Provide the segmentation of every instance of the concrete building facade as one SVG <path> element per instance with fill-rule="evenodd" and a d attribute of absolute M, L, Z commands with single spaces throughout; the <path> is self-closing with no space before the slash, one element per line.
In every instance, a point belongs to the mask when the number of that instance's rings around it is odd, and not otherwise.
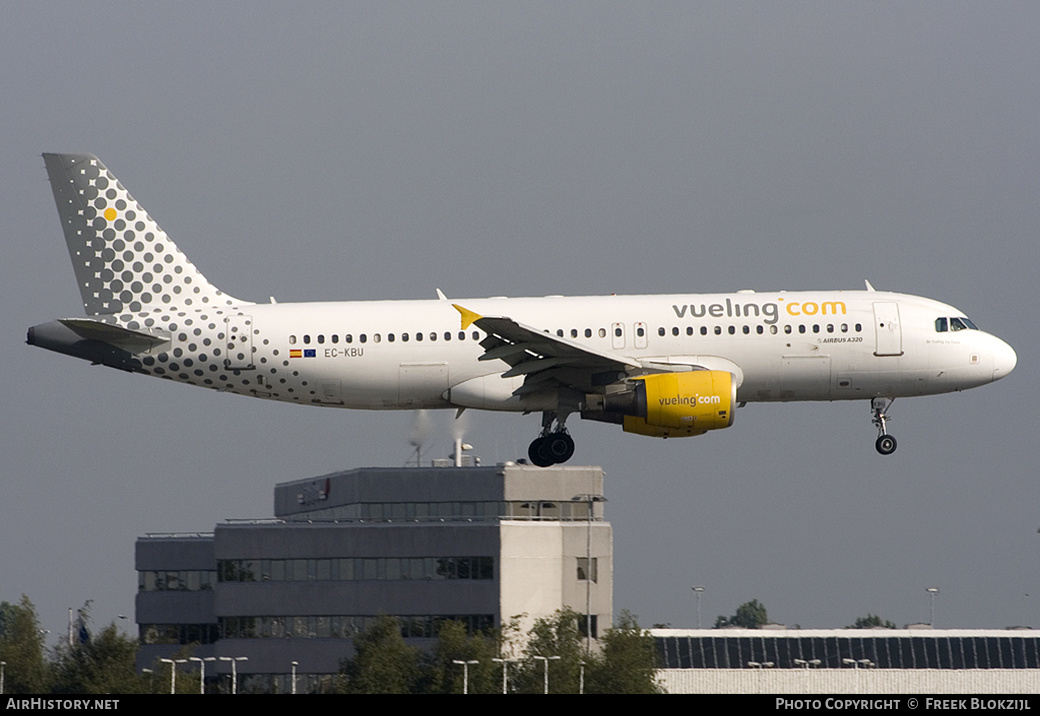
<path fill-rule="evenodd" d="M 321 690 L 353 649 L 351 639 L 381 614 L 399 618 L 403 636 L 418 643 L 434 639 L 440 622 L 450 619 L 464 622 L 472 632 L 496 628 L 517 616 L 524 631 L 537 619 L 564 607 L 589 616 L 594 637 L 611 623 L 613 552 L 611 525 L 604 519 L 603 474 L 600 468 L 559 466 L 547 469 L 507 463 L 487 467 L 365 468 L 280 484 L 274 490 L 274 519 L 234 520 L 217 525 L 212 534 L 147 535 L 136 542 L 136 567 L 140 576 L 136 618 L 142 642 L 138 666 L 144 668 L 194 642 L 193 657 L 247 657 L 237 665 L 244 686 L 258 690 L 284 690 L 294 660 L 302 689 Z M 227 662 L 215 661 L 207 670 L 210 674 L 229 671 Z"/>

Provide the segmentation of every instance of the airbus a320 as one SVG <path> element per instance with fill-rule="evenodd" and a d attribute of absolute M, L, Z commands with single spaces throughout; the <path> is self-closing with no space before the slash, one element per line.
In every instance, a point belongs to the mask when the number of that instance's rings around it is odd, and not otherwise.
<path fill-rule="evenodd" d="M 576 448 L 566 425 L 570 416 L 620 425 L 628 433 L 665 438 L 694 436 L 733 425 L 735 408 L 751 402 L 869 400 L 879 454 L 891 454 L 897 445 L 886 424 L 893 399 L 958 391 L 996 381 L 1013 371 L 1018 356 L 1006 342 L 981 330 L 958 309 L 930 299 L 880 291 L 834 291 L 561 297 L 448 300 L 439 289 L 432 300 L 295 303 L 255 303 L 232 298 L 211 285 L 99 159 L 88 154 L 44 154 L 44 159 L 86 314 L 36 325 L 28 330 L 28 344 L 123 370 L 232 393 L 305 405 L 373 410 L 470 409 L 541 413 L 541 429 L 529 447 L 530 462 L 543 467 L 568 461 Z"/>

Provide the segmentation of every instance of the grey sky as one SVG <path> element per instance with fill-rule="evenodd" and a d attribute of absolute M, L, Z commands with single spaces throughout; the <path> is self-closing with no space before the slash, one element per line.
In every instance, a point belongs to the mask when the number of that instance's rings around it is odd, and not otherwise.
<path fill-rule="evenodd" d="M 409 457 L 410 414 L 332 411 L 261 402 L 119 373 L 23 345 L 27 326 L 78 313 L 80 304 L 40 152 L 69 151 L 97 153 L 212 282 L 238 298 L 266 301 L 433 297 L 437 287 L 451 296 L 635 293 L 862 287 L 863 283 L 949 302 L 1017 348 L 1019 368 L 1004 381 L 962 394 L 896 401 L 892 413 L 900 450 L 886 460 L 875 453 L 867 403 L 750 405 L 728 430 L 694 439 L 661 441 L 622 433 L 612 425 L 573 422 L 577 462 L 604 465 L 615 533 L 615 605 L 652 622 L 694 625 L 693 584 L 705 585 L 705 622 L 757 597 L 778 622 L 838 628 L 871 611 L 899 623 L 928 620 L 927 586 L 938 586 L 937 623 L 949 627 L 1039 626 L 1036 325 L 1040 166 L 1040 7 L 1032 3 L 122 3 L 8 2 L 0 6 L 0 178 L 4 211 L 0 360 L 5 369 L 0 490 L 0 600 L 30 595 L 49 629 L 63 629 L 65 609 L 93 598 L 99 622 L 134 612 L 133 539 L 149 531 L 209 530 L 222 518 L 269 516 L 274 483 L 356 466 L 403 464 Z M 486 462 L 520 457 L 538 429 L 537 416 L 465 415 L 460 425 Z M 447 454 L 452 414 L 435 413 L 429 454 Z"/>

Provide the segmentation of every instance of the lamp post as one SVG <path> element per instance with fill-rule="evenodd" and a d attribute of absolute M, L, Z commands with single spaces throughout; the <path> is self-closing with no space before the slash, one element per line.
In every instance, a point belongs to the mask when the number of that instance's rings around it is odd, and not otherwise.
<path fill-rule="evenodd" d="M 232 694 L 237 694 L 237 662 L 244 661 L 248 661 L 248 657 L 229 657 L 221 656 L 218 660 L 230 662 L 232 671 Z"/>
<path fill-rule="evenodd" d="M 939 593 L 939 589 L 934 587 L 929 587 L 925 589 L 929 593 L 930 599 L 930 616 L 929 623 L 934 629 L 934 612 L 935 596 Z"/>
<path fill-rule="evenodd" d="M 500 658 L 492 658 L 492 662 L 501 663 L 503 671 L 502 676 L 502 693 L 507 695 L 507 672 L 508 664 L 514 662 L 518 661 L 518 659 Z"/>
<path fill-rule="evenodd" d="M 479 664 L 479 661 L 475 660 L 452 660 L 452 663 L 462 665 L 464 670 L 464 674 L 463 695 L 468 694 L 468 666 Z"/>
<path fill-rule="evenodd" d="M 547 657 L 543 656 L 534 656 L 533 659 L 543 661 L 544 665 L 543 692 L 546 696 L 549 692 L 548 687 L 548 662 L 552 660 L 559 660 L 561 656 L 551 656 Z"/>
<path fill-rule="evenodd" d="M 298 663 L 297 661 L 292 661 L 291 664 L 291 692 L 294 696 L 297 692 L 297 686 L 296 679 Z"/>
<path fill-rule="evenodd" d="M 697 628 L 701 629 L 701 594 L 705 591 L 705 587 L 701 586 L 690 587 L 695 594 L 696 598 L 697 620 Z"/>
<path fill-rule="evenodd" d="M 591 654 L 591 588 L 592 576 L 591 545 L 591 528 L 593 517 L 594 503 L 599 502 L 607 502 L 606 498 L 601 495 L 587 494 L 572 496 L 572 502 L 587 502 L 587 513 L 586 517 L 587 527 L 586 552 L 586 608 L 585 612 L 586 630 L 586 655 Z"/>
<path fill-rule="evenodd" d="M 170 694 L 175 694 L 176 668 L 176 664 L 188 663 L 188 659 L 175 659 L 159 658 L 160 662 L 170 664 L 171 672 L 171 681 Z"/>
<path fill-rule="evenodd" d="M 5 661 L 0 661 L 0 695 L 4 695 L 4 685 L 5 669 L 7 662 Z"/>

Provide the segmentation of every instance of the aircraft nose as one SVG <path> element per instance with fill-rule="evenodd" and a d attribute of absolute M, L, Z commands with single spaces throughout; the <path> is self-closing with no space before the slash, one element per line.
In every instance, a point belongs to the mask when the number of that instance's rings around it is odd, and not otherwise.
<path fill-rule="evenodd" d="M 997 345 L 994 350 L 993 355 L 993 365 L 994 367 L 993 380 L 997 380 L 1006 376 L 1017 366 L 1017 355 L 1014 349 L 1004 341 L 997 339 Z"/>

